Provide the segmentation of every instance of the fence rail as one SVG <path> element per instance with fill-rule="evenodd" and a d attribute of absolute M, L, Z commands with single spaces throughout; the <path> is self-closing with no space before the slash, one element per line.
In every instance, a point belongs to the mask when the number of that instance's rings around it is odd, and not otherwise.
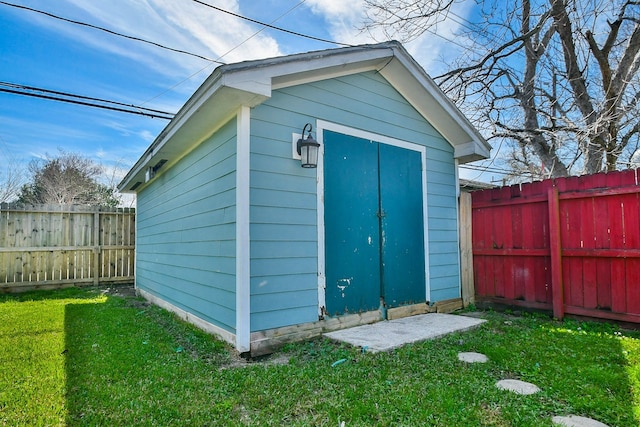
<path fill-rule="evenodd" d="M 135 228 L 135 210 L 130 208 L 111 208 L 55 205 L 23 206 L 1 204 L 0 209 L 0 292 L 11 292 L 23 290 L 52 288 L 72 285 L 134 282 Z"/>
<path fill-rule="evenodd" d="M 472 217 L 474 281 L 478 300 L 520 306 L 552 310 L 555 317 L 562 318 L 564 313 L 640 323 L 640 199 L 639 172 L 627 171 L 551 180 L 472 193 Z"/>

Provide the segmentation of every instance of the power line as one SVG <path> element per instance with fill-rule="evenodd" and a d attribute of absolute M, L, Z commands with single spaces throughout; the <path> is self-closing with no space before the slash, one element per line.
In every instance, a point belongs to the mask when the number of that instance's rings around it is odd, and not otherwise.
<path fill-rule="evenodd" d="M 127 104 L 116 101 L 108 100 L 100 98 L 92 97 L 47 89 L 40 88 L 12 83 L 0 81 L 0 86 L 10 87 L 16 89 L 22 89 L 31 91 L 35 91 L 70 97 L 78 98 L 91 101 L 95 101 L 127 107 L 130 107 L 157 113 L 172 115 L 172 113 L 169 113 L 159 110 L 152 109 L 144 107 L 136 106 L 132 104 Z"/>
<path fill-rule="evenodd" d="M 487 167 L 480 165 L 460 165 L 459 167 L 464 169 L 483 172 L 494 173 L 509 174 L 507 173 L 513 172 L 506 169 L 499 168 L 493 167 Z"/>
<path fill-rule="evenodd" d="M 5 82 L 0 82 L 0 92 L 33 97 L 74 104 L 139 115 L 155 118 L 170 120 L 174 117 L 173 113 L 138 106 L 131 104 L 120 103 L 120 102 L 57 91 Z"/>
<path fill-rule="evenodd" d="M 93 107 L 109 110 L 122 112 L 156 118 L 171 120 L 172 117 L 163 116 L 151 113 L 148 113 L 141 111 L 130 110 L 121 108 L 103 105 L 70 99 L 66 99 L 58 97 L 41 94 L 25 92 L 17 90 L 8 89 L 4 88 L 0 88 L 0 92 L 2 92 L 20 95 L 28 96 L 57 101 Z"/>
<path fill-rule="evenodd" d="M 235 17 L 279 31 L 293 35 L 309 39 L 326 43 L 338 45 L 348 47 L 353 47 L 353 45 L 334 41 L 304 34 L 297 32 L 285 29 L 260 21 L 250 18 L 244 16 L 206 3 L 202 1 L 198 0 L 192 0 L 194 2 L 210 8 L 230 15 Z"/>
<path fill-rule="evenodd" d="M 145 43 L 167 50 L 196 57 L 208 61 L 224 65 L 224 63 L 201 55 L 179 49 L 173 48 L 151 41 L 137 37 L 124 34 L 102 27 L 87 23 L 66 18 L 44 11 L 29 7 L 6 2 L 0 0 L 0 4 L 37 13 L 66 22 L 99 30 L 110 34 L 128 39 Z"/>

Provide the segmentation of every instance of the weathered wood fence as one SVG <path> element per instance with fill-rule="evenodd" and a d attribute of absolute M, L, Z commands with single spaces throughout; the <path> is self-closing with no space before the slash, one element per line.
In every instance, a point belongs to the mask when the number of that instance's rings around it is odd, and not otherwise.
<path fill-rule="evenodd" d="M 33 289 L 47 289 L 72 285 L 134 282 L 135 225 L 135 209 L 118 208 L 48 205 L 22 207 L 3 203 L 0 207 L 0 292 L 10 292 Z"/>
<path fill-rule="evenodd" d="M 472 228 L 474 280 L 477 300 L 549 310 L 558 318 L 570 314 L 640 323 L 640 191 L 638 171 L 630 171 L 550 180 L 472 193 Z"/>

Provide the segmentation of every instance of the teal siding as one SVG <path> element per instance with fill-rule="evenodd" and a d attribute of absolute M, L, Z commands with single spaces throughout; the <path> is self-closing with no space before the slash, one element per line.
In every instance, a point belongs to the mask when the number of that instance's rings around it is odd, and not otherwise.
<path fill-rule="evenodd" d="M 228 331 L 235 333 L 235 307 L 236 237 L 235 212 L 236 122 L 232 120 L 174 165 L 167 169 L 138 194 L 137 243 L 137 286 L 174 305 Z"/>
<path fill-rule="evenodd" d="M 460 296 L 458 250 L 457 205 L 453 149 L 385 79 L 374 71 L 275 90 L 270 99 L 251 111 L 251 330 L 255 331 L 317 320 L 317 229 L 316 206 L 316 169 L 301 169 L 298 161 L 291 159 L 291 133 L 300 133 L 304 124 L 318 119 L 422 145 L 427 147 L 427 193 L 431 302 Z"/>
<path fill-rule="evenodd" d="M 258 107 L 252 113 L 251 129 L 250 216 L 251 256 L 251 331 L 269 329 L 317 320 L 317 227 L 315 171 L 304 170 L 291 157 L 291 130 L 280 126 L 281 134 L 288 134 L 288 141 L 269 139 L 263 135 L 277 135 L 279 131 L 270 129 L 278 126 L 256 120 L 263 107 Z"/>
<path fill-rule="evenodd" d="M 455 163 L 453 157 L 453 149 L 451 148 L 447 158 L 440 157 L 436 159 L 429 160 L 430 151 L 435 151 L 435 155 L 442 155 L 443 151 L 427 150 L 427 190 L 429 241 L 430 256 L 429 261 L 429 271 L 431 287 L 431 301 L 433 302 L 460 297 L 459 254 L 457 207 L 457 192 L 455 174 Z"/>

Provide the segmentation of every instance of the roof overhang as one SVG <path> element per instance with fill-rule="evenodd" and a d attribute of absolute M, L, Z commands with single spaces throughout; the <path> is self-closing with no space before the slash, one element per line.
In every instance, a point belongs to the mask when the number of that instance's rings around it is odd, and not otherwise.
<path fill-rule="evenodd" d="M 252 107 L 260 104 L 270 97 L 272 90 L 347 75 L 374 70 L 379 71 L 454 148 L 454 156 L 461 164 L 489 157 L 491 147 L 458 109 L 398 42 L 388 42 L 374 45 L 367 45 L 298 54 L 268 59 L 244 62 L 220 66 L 214 71 L 185 104 L 126 175 L 118 187 L 123 192 L 133 192 L 145 183 L 146 170 L 165 164 L 171 165 L 207 138 L 234 116 L 242 105 Z"/>

